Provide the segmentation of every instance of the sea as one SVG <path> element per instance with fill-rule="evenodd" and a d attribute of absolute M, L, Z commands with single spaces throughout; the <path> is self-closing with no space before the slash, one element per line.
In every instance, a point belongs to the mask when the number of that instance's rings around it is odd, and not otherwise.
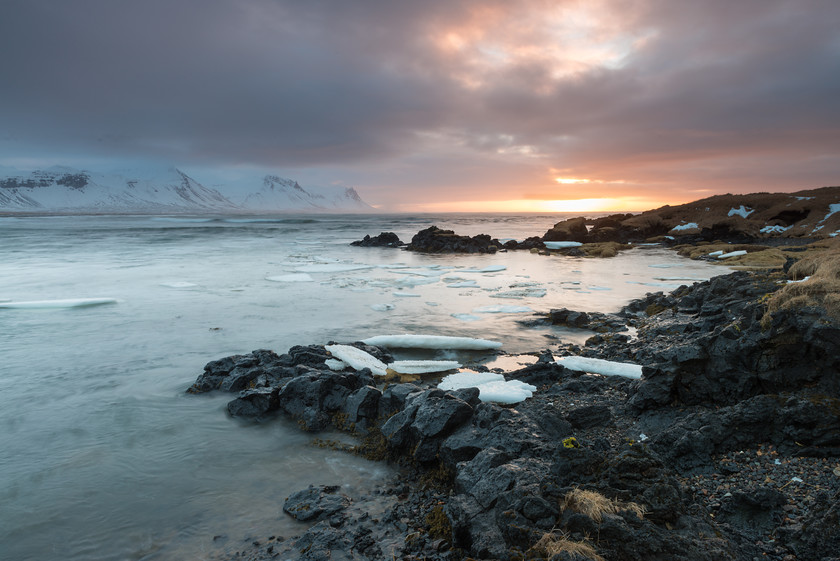
<path fill-rule="evenodd" d="M 0 560 L 70 561 L 211 559 L 268 536 L 290 536 L 306 529 L 282 513 L 283 499 L 310 484 L 338 484 L 350 495 L 372 489 L 395 474 L 391 466 L 312 445 L 312 436 L 282 417 L 258 423 L 232 418 L 225 411 L 231 394 L 185 394 L 208 361 L 257 349 L 287 350 L 290 346 L 356 341 L 370 336 L 409 333 L 475 337 L 500 341 L 504 352 L 514 356 L 549 349 L 562 342 L 582 343 L 591 333 L 528 323 L 552 308 L 612 312 L 645 293 L 671 289 L 727 272 L 720 266 L 689 260 L 655 245 L 640 246 L 609 259 L 545 256 L 521 250 L 477 255 L 424 255 L 398 249 L 352 247 L 349 242 L 390 230 L 407 242 L 419 230 L 435 225 L 469 235 L 487 233 L 504 240 L 540 236 L 564 215 L 445 214 L 441 215 L 330 215 L 258 216 L 0 216 Z M 421 356 L 496 364 L 490 356 L 436 351 Z M 98 299 L 99 305 L 79 306 L 79 299 Z"/>

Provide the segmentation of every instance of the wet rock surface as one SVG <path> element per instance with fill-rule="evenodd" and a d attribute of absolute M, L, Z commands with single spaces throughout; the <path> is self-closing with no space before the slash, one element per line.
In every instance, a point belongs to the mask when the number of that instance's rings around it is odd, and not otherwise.
<path fill-rule="evenodd" d="M 373 237 L 367 235 L 361 240 L 354 241 L 349 245 L 363 247 L 400 247 L 405 245 L 394 232 L 383 232 L 378 235 Z"/>
<path fill-rule="evenodd" d="M 674 560 L 832 559 L 838 552 L 840 510 L 840 326 L 817 310 L 783 311 L 762 322 L 764 297 L 778 286 L 771 276 L 738 272 L 665 294 L 650 295 L 600 319 L 606 325 L 634 328 L 634 335 L 606 332 L 583 347 L 564 345 L 542 353 L 537 363 L 505 375 L 539 386 L 533 398 L 510 407 L 481 402 L 474 388 L 447 393 L 434 387 L 434 380 L 384 386 L 366 370 L 333 372 L 324 365 L 328 355 L 322 346 L 295 347 L 282 355 L 262 350 L 210 362 L 189 392 L 226 390 L 238 395 L 229 406 L 230 414 L 263 418 L 279 413 L 298 421 L 303 430 L 344 429 L 360 438 L 354 451 L 398 464 L 401 475 L 367 496 L 346 497 L 332 480 L 292 495 L 284 510 L 314 525 L 295 538 L 263 541 L 239 551 L 236 559 L 563 559 L 550 548 L 573 543 L 607 559 Z M 641 380 L 573 372 L 554 363 L 554 358 L 571 352 L 595 358 L 643 364 Z M 581 316 L 565 310 L 566 324 Z"/>

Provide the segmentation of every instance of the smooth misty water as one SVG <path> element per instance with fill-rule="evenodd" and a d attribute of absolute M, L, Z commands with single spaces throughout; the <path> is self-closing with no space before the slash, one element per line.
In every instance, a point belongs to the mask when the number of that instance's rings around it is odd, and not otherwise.
<path fill-rule="evenodd" d="M 0 309 L 0 558 L 11 560 L 200 559 L 207 553 L 236 548 L 251 536 L 288 535 L 301 530 L 280 511 L 286 495 L 309 484 L 343 484 L 349 492 L 373 487 L 390 473 L 389 467 L 310 446 L 310 438 L 282 419 L 256 425 L 229 418 L 224 409 L 230 395 L 188 396 L 184 392 L 209 360 L 264 347 L 282 352 L 292 345 L 356 340 L 378 334 L 416 332 L 500 339 L 509 353 L 548 349 L 551 335 L 578 341 L 585 336 L 557 329 L 525 329 L 515 322 L 529 313 L 477 313 L 486 306 L 525 306 L 537 312 L 559 307 L 612 312 L 631 299 L 688 281 L 657 281 L 656 277 L 705 279 L 723 270 L 658 249 L 640 248 L 606 260 L 538 256 L 524 251 L 472 256 L 422 255 L 390 249 L 348 247 L 351 240 L 392 230 L 404 240 L 432 223 L 464 233 L 520 238 L 545 233 L 558 216 L 312 216 L 254 220 L 147 217 L 78 217 L 0 218 L 0 302 L 105 297 L 118 299 L 116 304 L 70 309 Z M 309 264 L 356 263 L 370 268 L 344 272 L 312 272 L 313 282 L 272 282 L 267 279 Z M 504 299 L 491 296 L 523 282 L 548 291 L 544 297 Z M 477 281 L 478 288 L 447 288 L 454 277 Z M 466 271 L 501 264 L 507 269 L 492 274 Z"/>

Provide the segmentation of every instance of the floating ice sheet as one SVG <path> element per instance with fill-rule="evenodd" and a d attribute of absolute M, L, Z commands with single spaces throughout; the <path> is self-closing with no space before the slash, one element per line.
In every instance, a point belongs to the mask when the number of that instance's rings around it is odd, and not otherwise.
<path fill-rule="evenodd" d="M 464 313 L 454 313 L 450 316 L 456 319 L 467 322 L 479 321 L 483 319 L 481 316 L 477 316 L 472 314 Z"/>
<path fill-rule="evenodd" d="M 561 249 L 568 248 L 579 247 L 583 245 L 581 242 L 569 241 L 545 241 L 544 244 L 547 249 Z"/>
<path fill-rule="evenodd" d="M 393 310 L 396 306 L 394 304 L 386 303 L 378 303 L 370 305 L 370 308 L 375 311 L 381 311 L 381 312 Z"/>
<path fill-rule="evenodd" d="M 443 372 L 460 368 L 461 364 L 456 361 L 442 360 L 405 360 L 403 361 L 396 361 L 387 365 L 388 368 L 400 374 L 419 374 Z"/>
<path fill-rule="evenodd" d="M 530 313 L 534 311 L 532 308 L 525 306 L 509 306 L 502 305 L 498 306 L 485 306 L 473 309 L 473 313 L 503 313 L 507 314 L 524 313 Z"/>
<path fill-rule="evenodd" d="M 406 292 L 398 291 L 394 291 L 393 293 L 392 291 L 392 296 L 401 297 L 419 297 L 422 295 L 415 293 Z"/>
<path fill-rule="evenodd" d="M 311 264 L 295 267 L 295 271 L 302 273 L 326 273 L 347 272 L 361 270 L 372 269 L 373 265 L 355 264 L 329 263 L 320 263 L 316 264 Z"/>
<path fill-rule="evenodd" d="M 291 273 L 289 274 L 272 276 L 266 277 L 266 280 L 274 282 L 313 282 L 314 280 L 312 276 L 307 273 Z"/>
<path fill-rule="evenodd" d="M 356 370 L 361 370 L 368 367 L 374 375 L 383 376 L 387 374 L 387 366 L 381 361 L 372 355 L 362 350 L 352 346 L 346 345 L 327 345 L 325 348 L 333 357 L 345 363 Z"/>
<path fill-rule="evenodd" d="M 160 283 L 160 286 L 171 288 L 189 288 L 198 286 L 197 284 L 189 282 L 183 281 L 176 281 L 170 282 Z"/>
<path fill-rule="evenodd" d="M 117 300 L 112 298 L 86 298 L 84 299 L 70 299 L 52 300 L 30 301 L 16 301 L 0 302 L 0 308 L 11 309 L 57 309 L 85 307 L 117 303 Z"/>
<path fill-rule="evenodd" d="M 504 271 L 507 267 L 503 265 L 492 265 L 479 269 L 462 269 L 457 272 L 461 273 L 488 273 Z"/>
<path fill-rule="evenodd" d="M 600 359 L 575 356 L 568 356 L 556 359 L 556 363 L 561 365 L 571 370 L 594 373 L 609 376 L 617 376 L 635 379 L 641 378 L 642 372 L 642 368 L 640 365 L 610 361 Z"/>
<path fill-rule="evenodd" d="M 547 290 L 540 288 L 524 288 L 520 289 L 512 290 L 497 293 L 489 296 L 495 298 L 515 299 L 532 298 L 542 298 L 547 294 Z"/>
<path fill-rule="evenodd" d="M 488 350 L 501 348 L 502 344 L 494 341 L 464 337 L 458 337 L 435 335 L 409 334 L 386 335 L 371 337 L 362 341 L 369 345 L 393 348 L 449 349 L 456 350 Z"/>
<path fill-rule="evenodd" d="M 445 285 L 449 288 L 473 288 L 478 287 L 477 281 L 465 281 L 452 283 Z"/>

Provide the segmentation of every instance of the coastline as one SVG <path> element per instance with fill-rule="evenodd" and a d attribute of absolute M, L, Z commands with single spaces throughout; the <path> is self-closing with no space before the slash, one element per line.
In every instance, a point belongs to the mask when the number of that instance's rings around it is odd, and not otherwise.
<path fill-rule="evenodd" d="M 298 498 L 286 511 L 316 513 L 317 524 L 298 538 L 265 540 L 239 553 L 236 559 L 300 558 L 547 559 L 578 547 L 590 558 L 701 559 L 805 559 L 835 551 L 840 539 L 832 524 L 840 487 L 840 429 L 837 419 L 840 324 L 820 309 L 781 309 L 764 323 L 766 301 L 783 286 L 785 273 L 740 272 L 632 302 L 611 320 L 635 329 L 636 339 L 609 327 L 582 346 L 562 345 L 554 351 L 538 350 L 539 364 L 503 374 L 538 386 L 533 398 L 511 407 L 480 402 L 476 391 L 441 392 L 428 383 L 382 385 L 366 372 L 333 372 L 324 366 L 328 356 L 322 346 L 295 347 L 282 356 L 258 352 L 205 370 L 232 388 L 251 383 L 230 411 L 255 417 L 279 412 L 299 421 L 303 429 L 340 428 L 361 438 L 358 446 L 319 443 L 398 463 L 404 478 L 388 483 L 380 493 L 364 497 L 341 497 L 333 481 Z M 572 372 L 553 362 L 559 355 L 577 355 L 642 363 L 644 375 L 639 382 Z M 392 506 L 382 518 L 365 513 L 365 505 L 381 504 L 384 496 Z M 273 368 L 291 368 L 275 379 L 265 374 Z M 349 342 L 383 357 L 388 351 Z M 238 383 L 228 378 L 242 359 Z M 576 489 L 596 493 L 582 500 Z M 587 500 L 601 505 L 594 515 Z"/>

